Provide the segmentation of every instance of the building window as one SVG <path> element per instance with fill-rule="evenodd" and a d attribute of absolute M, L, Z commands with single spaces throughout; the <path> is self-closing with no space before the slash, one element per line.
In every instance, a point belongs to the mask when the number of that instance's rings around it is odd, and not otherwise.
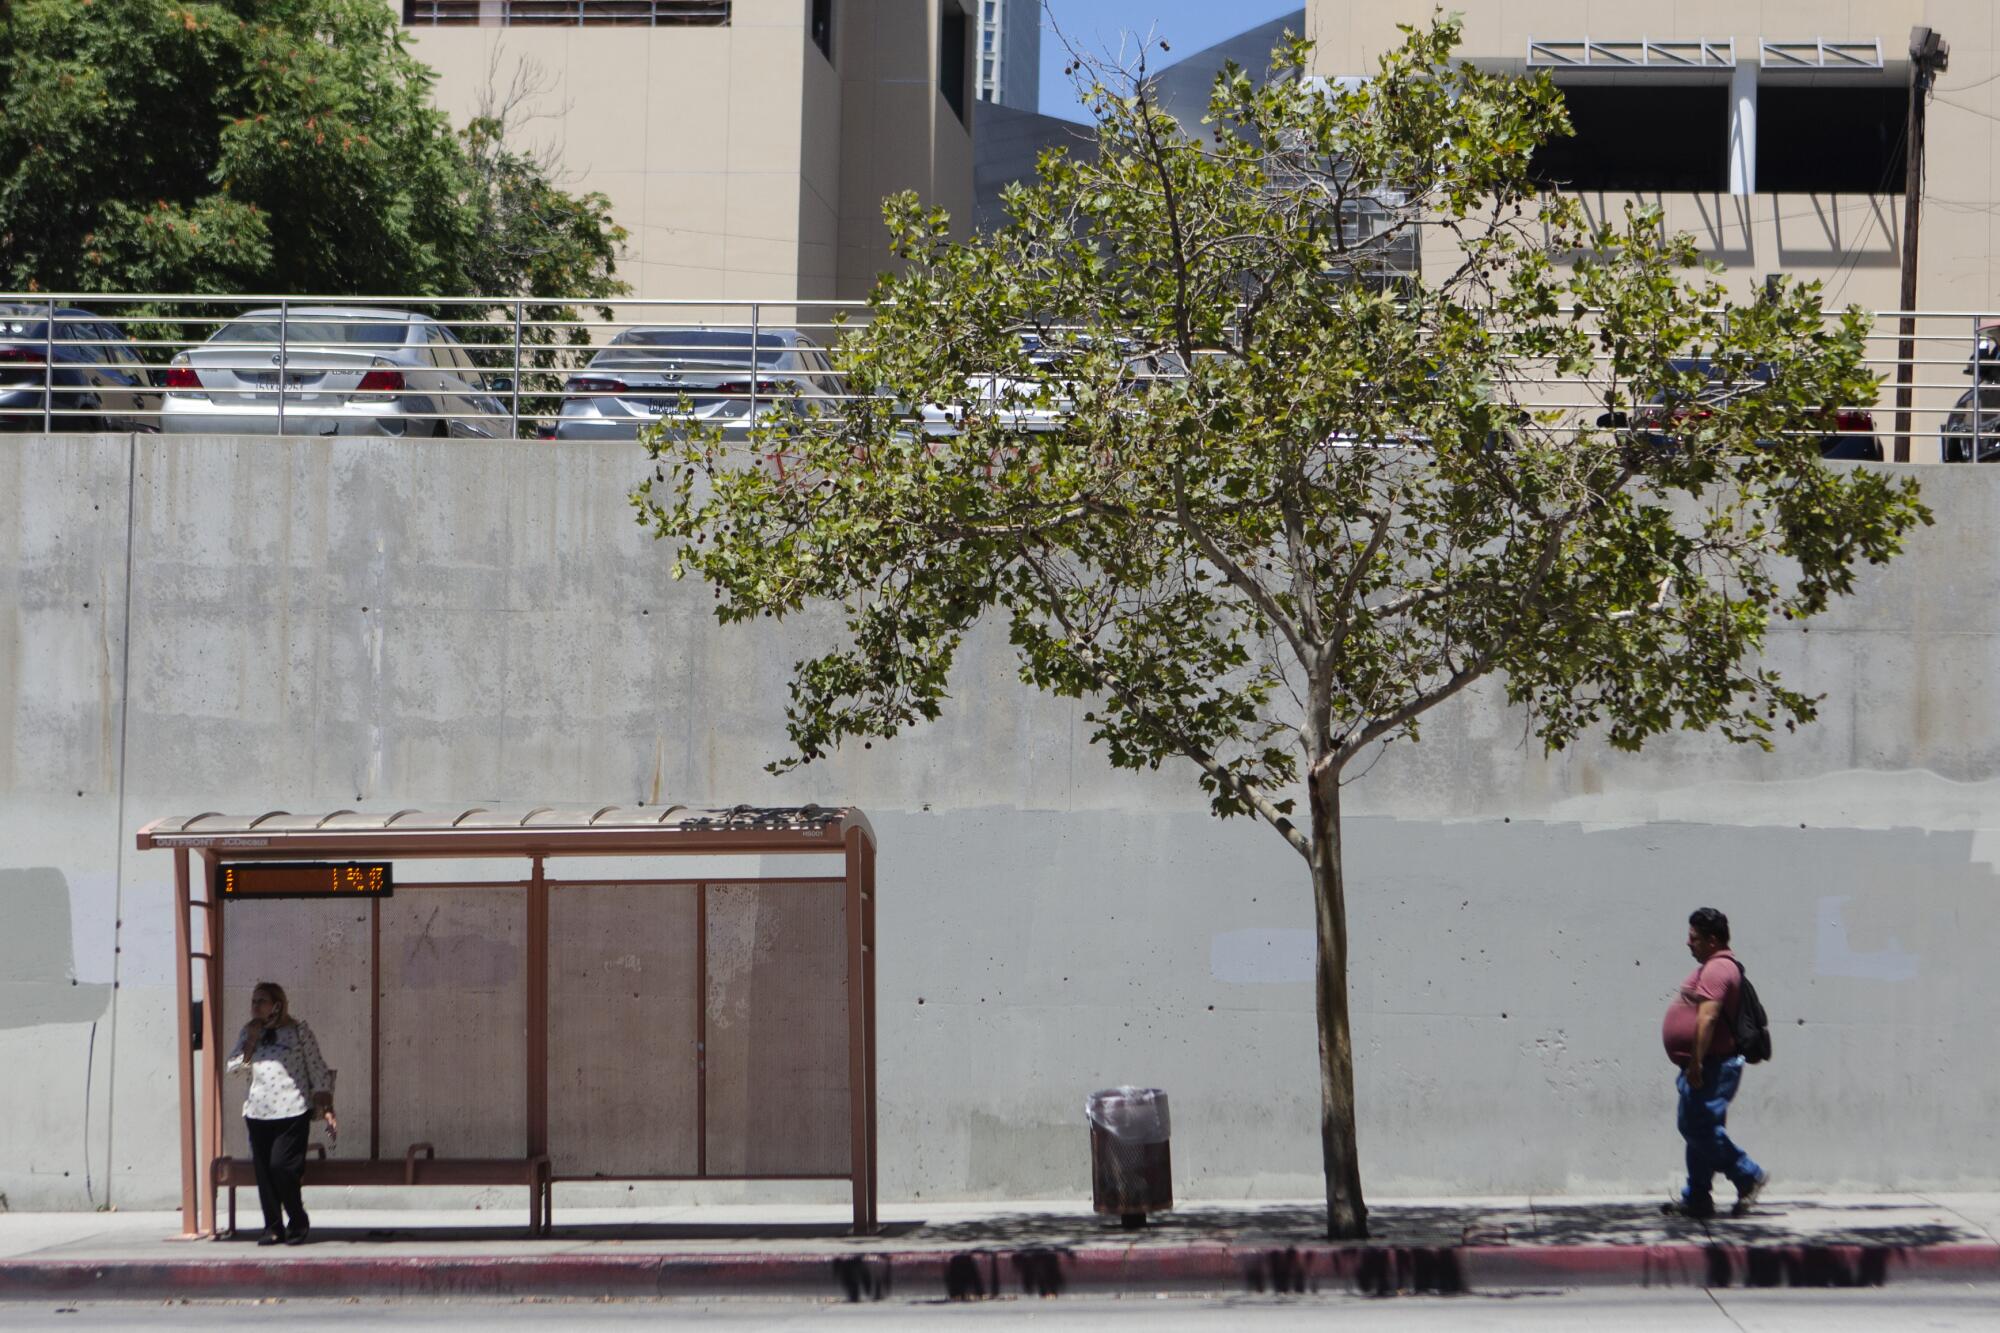
<path fill-rule="evenodd" d="M 402 0 L 403 23 L 410 26 L 729 26 L 732 0 Z"/>
<path fill-rule="evenodd" d="M 1904 187 L 1908 91 L 1898 86 L 1787 86 L 1766 81 L 1758 89 L 1756 120 L 1756 187 L 1758 192 L 1795 193 L 1900 194 Z"/>
<path fill-rule="evenodd" d="M 1533 179 L 1547 188 L 1566 191 L 1713 193 L 1728 191 L 1729 98 L 1726 84 L 1660 86 L 1660 84 L 1574 85 L 1562 87 L 1575 135 L 1546 142 L 1536 153 L 1530 168 Z"/>
<path fill-rule="evenodd" d="M 810 19 L 810 34 L 814 43 L 828 60 L 832 61 L 833 0 L 812 0 Z"/>
<path fill-rule="evenodd" d="M 943 0 L 940 18 L 940 35 L 938 57 L 938 80 L 940 92 L 960 121 L 966 122 L 967 69 L 969 50 L 967 17 L 957 0 Z"/>

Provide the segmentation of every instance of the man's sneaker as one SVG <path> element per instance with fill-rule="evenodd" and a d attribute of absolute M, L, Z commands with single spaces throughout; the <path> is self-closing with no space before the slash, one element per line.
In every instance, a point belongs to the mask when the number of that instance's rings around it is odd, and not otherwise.
<path fill-rule="evenodd" d="M 1771 1179 L 1769 1170 L 1760 1170 L 1759 1174 L 1748 1186 L 1739 1189 L 1738 1196 L 1732 1210 L 1732 1217 L 1742 1217 L 1748 1215 L 1757 1200 L 1765 1190 Z"/>
<path fill-rule="evenodd" d="M 1714 1218 L 1716 1214 L 1711 1201 L 1692 1202 L 1684 1196 L 1661 1203 L 1661 1213 L 1667 1216 L 1687 1218 L 1693 1220 L 1706 1220 Z"/>

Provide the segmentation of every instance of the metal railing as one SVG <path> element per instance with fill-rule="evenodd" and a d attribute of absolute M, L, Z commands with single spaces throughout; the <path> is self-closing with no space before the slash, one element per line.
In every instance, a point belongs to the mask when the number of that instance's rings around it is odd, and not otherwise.
<path fill-rule="evenodd" d="M 404 0 L 403 15 L 406 26 L 727 26 L 731 19 L 732 0 Z"/>
<path fill-rule="evenodd" d="M 0 428 L 49 431 L 158 430 L 174 433 L 583 438 L 636 437 L 639 427 L 694 400 L 698 415 L 743 425 L 782 398 L 838 398 L 842 389 L 831 357 L 843 322 L 866 318 L 865 304 L 827 301 L 613 301 L 572 306 L 522 298 L 481 299 L 129 296 L 0 294 Z"/>
<path fill-rule="evenodd" d="M 625 300 L 566 305 L 527 298 L 457 299 L 29 294 L 0 295 L 0 428 L 41 432 L 127 430 L 211 434 L 586 439 L 636 438 L 644 426 L 685 413 L 729 431 L 804 401 L 828 408 L 846 396 L 841 338 L 870 315 L 863 303 L 807 300 Z M 1916 311 L 1910 358 L 1909 455 L 1913 460 L 2000 459 L 2000 311 Z M 1867 365 L 1882 381 L 1876 403 L 1828 404 L 1824 439 L 1895 457 L 1901 311 L 1879 313 L 1868 339 Z M 1611 417 L 1603 368 L 1578 377 L 1526 362 L 1517 366 L 1507 395 L 1576 428 L 1594 428 Z M 994 409 L 994 387 L 969 386 L 965 402 L 943 413 Z M 1634 429 L 1646 429 L 1646 403 L 1621 405 Z M 1166 373 L 1137 368 L 1138 380 Z"/>

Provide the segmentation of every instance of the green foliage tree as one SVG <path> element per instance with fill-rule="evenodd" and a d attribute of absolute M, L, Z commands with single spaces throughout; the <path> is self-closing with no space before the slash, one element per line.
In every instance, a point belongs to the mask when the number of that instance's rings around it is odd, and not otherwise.
<path fill-rule="evenodd" d="M 544 164 L 508 148 L 493 120 L 482 119 L 458 134 L 431 101 L 432 73 L 407 49 L 393 10 L 383 0 L 15 0 L 0 33 L 0 282 L 19 290 L 525 295 L 570 298 L 613 296 L 619 231 L 601 194 L 573 197 L 556 188 Z"/>
<path fill-rule="evenodd" d="M 886 207 L 906 270 L 879 283 L 870 321 L 843 342 L 851 397 L 834 416 L 779 415 L 744 443 L 685 430 L 654 437 L 655 475 L 633 496 L 642 522 L 678 544 L 674 568 L 712 583 L 723 621 L 787 615 L 816 602 L 845 608 L 843 646 L 798 666 L 787 711 L 794 765 L 939 715 L 959 645 L 982 618 L 1005 622 L 1026 684 L 1090 702 L 1094 738 L 1121 768 L 1190 762 L 1217 815 L 1258 817 L 1299 854 L 1315 907 L 1323 1150 L 1331 1237 L 1367 1234 L 1354 1116 L 1341 781 L 1473 682 L 1493 676 L 1550 748 L 1599 732 L 1623 749 L 1675 728 L 1757 745 L 1813 717 L 1816 704 L 1759 660 L 1771 618 L 1808 618 L 1853 589 L 1857 564 L 1886 562 L 1927 514 L 1910 479 L 1823 464 L 1815 443 L 1834 405 L 1873 401 L 1859 311 L 1828 317 L 1815 286 L 1787 286 L 1736 306 L 1693 247 L 1644 210 L 1593 228 L 1569 202 L 1537 195 L 1526 170 L 1533 148 L 1568 125 L 1550 82 L 1500 77 L 1451 61 L 1459 25 L 1444 18 L 1406 37 L 1358 87 L 1312 88 L 1304 43 L 1281 46 L 1268 84 L 1227 70 L 1211 98 L 1212 147 L 1189 138 L 1137 84 L 1092 83 L 1096 159 L 1044 156 L 1037 180 L 1008 195 L 1009 226 L 960 244 L 910 197 Z M 1379 281 L 1383 260 L 1421 227 L 1435 235 L 1429 272 Z M 1645 429 L 1595 424 L 1638 405 Z M 1691 352 L 1711 359 L 1718 377 L 1673 364 Z M 1022 327 L 1064 354 L 1028 356 Z"/>

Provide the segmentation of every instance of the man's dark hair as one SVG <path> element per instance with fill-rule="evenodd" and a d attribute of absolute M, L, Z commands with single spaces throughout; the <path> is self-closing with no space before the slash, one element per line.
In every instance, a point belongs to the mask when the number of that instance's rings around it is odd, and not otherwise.
<path fill-rule="evenodd" d="M 1711 907 L 1701 907 L 1689 916 L 1689 925 L 1700 933 L 1717 941 L 1726 946 L 1730 940 L 1730 928 L 1727 916 L 1719 910 Z"/>

